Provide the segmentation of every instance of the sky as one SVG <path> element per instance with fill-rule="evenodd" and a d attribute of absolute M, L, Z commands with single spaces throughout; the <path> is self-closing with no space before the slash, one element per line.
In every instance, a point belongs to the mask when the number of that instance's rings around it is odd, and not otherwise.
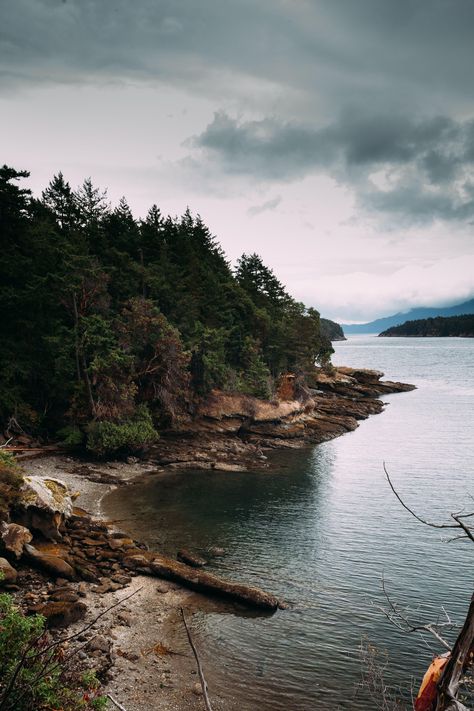
<path fill-rule="evenodd" d="M 241 254 L 257 252 L 296 298 L 341 322 L 366 321 L 415 306 L 450 305 L 474 297 L 474 0 L 133 0 L 0 0 L 0 161 L 31 172 L 28 184 L 37 196 L 59 170 L 75 189 L 89 175 L 97 186 L 107 189 L 112 205 L 125 195 L 136 217 L 144 216 L 154 202 L 166 214 L 182 214 L 187 206 L 202 217 L 234 263 Z"/>

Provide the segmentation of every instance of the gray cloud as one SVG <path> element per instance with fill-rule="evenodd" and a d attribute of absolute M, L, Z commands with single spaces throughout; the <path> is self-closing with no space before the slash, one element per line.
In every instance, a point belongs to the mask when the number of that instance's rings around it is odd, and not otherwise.
<path fill-rule="evenodd" d="M 276 196 L 276 197 L 265 202 L 259 205 L 255 205 L 248 208 L 247 213 L 250 217 L 254 217 L 264 212 L 274 210 L 280 204 L 282 200 L 281 196 Z"/>
<path fill-rule="evenodd" d="M 266 180 L 287 181 L 298 179 L 315 172 L 328 172 L 339 181 L 354 188 L 361 202 L 370 209 L 399 214 L 414 221 L 428 221 L 439 218 L 448 220 L 463 219 L 474 215 L 474 207 L 472 186 L 474 161 L 474 121 L 456 121 L 448 117 L 437 117 L 419 120 L 399 115 L 366 115 L 346 111 L 335 123 L 317 128 L 268 118 L 257 121 L 239 121 L 220 111 L 201 134 L 193 139 L 192 144 L 212 161 L 217 161 L 223 171 L 232 174 L 240 174 Z M 382 173 L 377 181 L 376 172 Z"/>
<path fill-rule="evenodd" d="M 194 142 L 229 174 L 254 176 L 271 181 L 291 181 L 315 172 L 327 172 L 340 182 L 355 188 L 360 201 L 365 207 L 411 220 L 460 219 L 473 217 L 471 175 L 474 158 L 474 122 L 465 118 L 474 115 L 472 88 L 474 0 L 415 0 L 227 0 L 135 0 L 0 0 L 0 87 L 12 93 L 31 86 L 122 83 L 164 85 L 207 98 L 215 104 L 274 118 L 238 121 L 221 112 Z M 383 188 L 371 175 L 377 169 L 387 172 Z"/>
<path fill-rule="evenodd" d="M 228 86 L 218 85 L 228 96 L 235 95 L 237 76 L 244 76 L 300 92 L 299 103 L 326 113 L 345 101 L 378 107 L 406 103 L 423 106 L 427 101 L 439 110 L 448 97 L 454 109 L 465 106 L 469 98 L 473 52 L 474 3 L 470 0 L 456 0 L 455 6 L 444 0 L 310 0 L 230 0 L 224 3 L 219 0 L 122 0 L 0 0 L 0 52 L 3 82 L 18 85 L 41 81 L 96 82 L 145 79 L 184 84 L 191 89 L 197 85 L 214 96 L 216 70 L 227 74 Z M 279 108 L 291 112 L 287 94 L 282 93 Z"/>

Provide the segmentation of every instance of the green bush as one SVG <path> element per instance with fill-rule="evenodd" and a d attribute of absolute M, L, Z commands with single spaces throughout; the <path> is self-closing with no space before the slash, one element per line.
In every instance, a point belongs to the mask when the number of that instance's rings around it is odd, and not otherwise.
<path fill-rule="evenodd" d="M 83 675 L 71 670 L 73 657 L 68 658 L 70 650 L 66 650 L 59 644 L 54 643 L 44 629 L 44 617 L 37 615 L 26 617 L 14 604 L 10 594 L 0 594 L 0 706 L 3 711 L 72 711 L 104 711 L 107 703 L 106 697 L 98 695 L 99 683 L 93 674 L 89 673 Z"/>
<path fill-rule="evenodd" d="M 75 449 L 79 448 L 83 445 L 84 441 L 84 434 L 80 428 L 72 425 L 68 425 L 57 431 L 57 435 L 60 439 L 61 445 L 69 449 Z"/>
<path fill-rule="evenodd" d="M 129 453 L 137 452 L 151 445 L 158 438 L 158 434 L 155 430 L 150 412 L 146 406 L 140 405 L 133 417 L 118 423 L 107 421 L 94 422 L 89 425 L 87 437 L 87 449 L 100 458 L 110 456 L 123 455 Z"/>
<path fill-rule="evenodd" d="M 10 508 L 16 501 L 19 495 L 19 491 L 23 481 L 22 471 L 11 453 L 5 451 L 0 449 L 0 521 L 7 520 Z"/>

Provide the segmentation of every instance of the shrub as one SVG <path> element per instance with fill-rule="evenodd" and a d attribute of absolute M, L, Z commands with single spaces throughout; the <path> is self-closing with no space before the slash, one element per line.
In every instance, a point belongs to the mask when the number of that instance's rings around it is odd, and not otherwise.
<path fill-rule="evenodd" d="M 137 452 L 152 444 L 158 438 L 158 434 L 155 430 L 150 412 L 145 405 L 140 405 L 134 416 L 119 423 L 105 421 L 93 422 L 88 426 L 87 449 L 100 458 L 115 455 L 123 455 L 128 453 Z"/>
<path fill-rule="evenodd" d="M 7 519 L 11 507 L 17 500 L 23 479 L 21 469 L 14 459 L 13 455 L 0 449 L 0 521 Z"/>
<path fill-rule="evenodd" d="M 72 425 L 68 425 L 57 431 L 57 435 L 60 439 L 62 445 L 68 449 L 75 449 L 79 448 L 83 445 L 84 441 L 84 433 L 77 427 Z"/>
<path fill-rule="evenodd" d="M 5 711 L 30 711 L 34 710 L 49 711 L 101 711 L 106 709 L 106 698 L 98 694 L 99 683 L 93 674 L 88 673 L 81 676 L 77 671 L 71 671 L 71 666 L 68 662 L 75 658 L 59 644 L 53 642 L 44 628 L 44 617 L 37 615 L 25 617 L 14 604 L 10 594 L 0 594 L 0 706 Z"/>

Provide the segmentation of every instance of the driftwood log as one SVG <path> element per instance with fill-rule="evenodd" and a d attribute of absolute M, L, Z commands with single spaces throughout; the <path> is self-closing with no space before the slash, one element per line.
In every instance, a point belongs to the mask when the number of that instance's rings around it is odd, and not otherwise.
<path fill-rule="evenodd" d="M 195 568 L 204 567 L 207 563 L 206 559 L 186 549 L 180 549 L 177 553 L 177 558 L 182 562 Z"/>
<path fill-rule="evenodd" d="M 154 553 L 137 550 L 136 554 L 131 552 L 122 562 L 124 566 L 145 573 L 173 581 L 198 592 L 224 597 L 249 606 L 267 610 L 284 609 L 288 606 L 274 595 L 259 588 L 226 580 L 214 574 L 193 568 L 185 564 L 170 558 Z"/>

